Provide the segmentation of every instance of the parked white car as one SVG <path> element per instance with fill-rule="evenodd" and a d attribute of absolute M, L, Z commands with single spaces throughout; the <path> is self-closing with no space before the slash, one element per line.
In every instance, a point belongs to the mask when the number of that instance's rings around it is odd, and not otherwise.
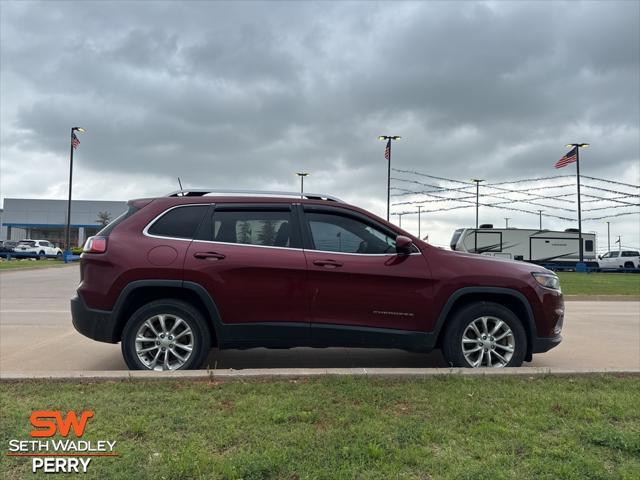
<path fill-rule="evenodd" d="M 600 269 L 610 269 L 633 268 L 640 268 L 640 252 L 627 250 L 620 251 L 612 251 L 598 257 L 598 262 Z"/>
<path fill-rule="evenodd" d="M 46 240 L 36 240 L 26 239 L 18 242 L 18 245 L 14 248 L 14 252 L 19 253 L 24 253 L 35 254 L 40 259 L 48 257 L 62 257 L 63 253 L 60 248 L 56 247 L 50 242 Z"/>

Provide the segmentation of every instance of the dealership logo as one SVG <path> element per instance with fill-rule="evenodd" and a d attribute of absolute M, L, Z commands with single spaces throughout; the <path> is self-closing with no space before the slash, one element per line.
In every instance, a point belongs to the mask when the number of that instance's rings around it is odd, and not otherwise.
<path fill-rule="evenodd" d="M 57 473 L 86 473 L 94 457 L 115 457 L 119 455 L 115 451 L 116 440 L 85 440 L 81 439 L 85 433 L 88 423 L 94 416 L 94 411 L 87 410 L 77 413 L 73 411 L 66 412 L 50 410 L 33 411 L 29 419 L 33 428 L 30 433 L 31 440 L 13 439 L 9 441 L 8 457 L 30 457 L 32 462 L 32 472 Z M 57 435 L 62 438 L 53 438 Z"/>

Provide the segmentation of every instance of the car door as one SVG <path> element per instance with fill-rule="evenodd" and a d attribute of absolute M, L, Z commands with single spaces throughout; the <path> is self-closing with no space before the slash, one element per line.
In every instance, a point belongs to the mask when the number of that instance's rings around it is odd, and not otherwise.
<path fill-rule="evenodd" d="M 607 261 L 606 267 L 609 268 L 618 268 L 619 266 L 619 253 L 621 252 L 616 251 L 614 252 L 610 252 Z"/>
<path fill-rule="evenodd" d="M 412 246 L 411 254 L 396 254 L 395 244 L 396 232 L 363 214 L 345 208 L 305 205 L 302 213 L 304 220 L 305 254 L 309 271 L 308 286 L 313 339 L 321 343 L 325 341 L 332 343 L 339 342 L 340 336 L 345 337 L 345 343 L 367 343 L 370 333 L 388 331 L 419 331 L 424 329 L 424 320 L 431 306 L 432 290 L 432 280 L 426 261 L 417 248 Z"/>
<path fill-rule="evenodd" d="M 216 204 L 197 236 L 188 249 L 184 267 L 184 281 L 203 286 L 215 302 L 220 315 L 221 342 L 225 347 L 258 345 L 271 346 L 286 346 L 306 343 L 309 339 L 309 323 L 306 293 L 306 263 L 301 244 L 298 221 L 289 203 L 274 204 Z"/>

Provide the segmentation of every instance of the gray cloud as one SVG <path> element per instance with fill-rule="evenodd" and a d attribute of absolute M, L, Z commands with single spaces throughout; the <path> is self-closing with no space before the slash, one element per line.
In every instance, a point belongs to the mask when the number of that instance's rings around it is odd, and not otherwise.
<path fill-rule="evenodd" d="M 142 196 L 160 194 L 180 175 L 188 185 L 295 188 L 294 172 L 301 168 L 312 172 L 308 188 L 327 190 L 384 214 L 386 170 L 378 133 L 399 133 L 405 137 L 393 150 L 396 166 L 454 178 L 477 176 L 493 180 L 554 175 L 553 166 L 567 141 L 589 140 L 593 147 L 582 157 L 585 173 L 637 183 L 640 179 L 640 4 L 624 2 L 417 2 L 398 3 L 262 2 L 5 2 L 0 6 L 1 36 L 2 196 L 64 196 L 69 127 L 76 123 L 88 128 L 78 152 L 78 196 L 119 200 L 121 195 Z M 471 221 L 471 211 L 431 217 L 438 241 L 443 244 L 453 228 Z M 637 224 L 630 217 L 619 225 L 639 244 Z M 43 182 L 42 161 L 53 167 Z M 504 215 L 489 211 L 490 219 Z"/>

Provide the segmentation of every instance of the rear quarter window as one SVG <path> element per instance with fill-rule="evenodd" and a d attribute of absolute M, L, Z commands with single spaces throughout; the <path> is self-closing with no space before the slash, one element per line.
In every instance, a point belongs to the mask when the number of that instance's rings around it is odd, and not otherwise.
<path fill-rule="evenodd" d="M 108 236 L 113 230 L 116 226 L 139 210 L 139 209 L 131 205 L 130 205 L 126 211 L 121 214 L 108 224 L 95 235 L 98 236 Z"/>
<path fill-rule="evenodd" d="M 146 230 L 149 235 L 176 238 L 193 239 L 195 232 L 209 207 L 206 205 L 194 205 L 190 206 L 181 206 L 170 209 L 159 218 Z"/>

